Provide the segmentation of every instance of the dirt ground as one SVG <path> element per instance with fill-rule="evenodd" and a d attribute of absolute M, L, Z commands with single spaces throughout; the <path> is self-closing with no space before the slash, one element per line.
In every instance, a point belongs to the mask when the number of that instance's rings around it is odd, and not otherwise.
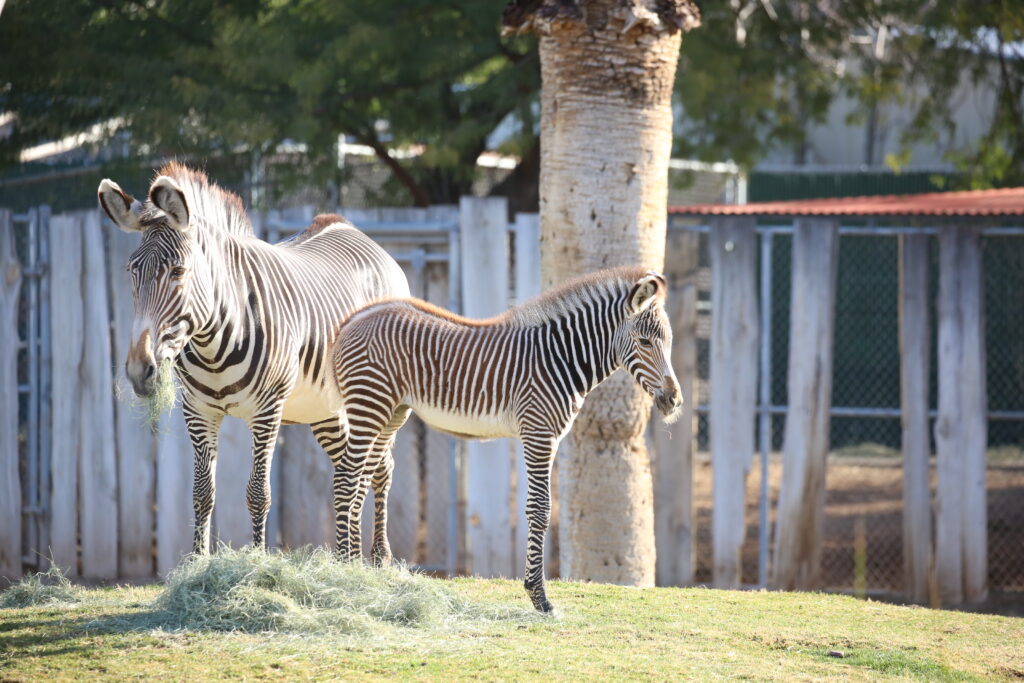
<path fill-rule="evenodd" d="M 849 590 L 854 586 L 854 532 L 856 521 L 863 517 L 866 534 L 866 591 L 902 591 L 902 470 L 898 459 L 831 456 L 828 469 L 822 589 Z M 1024 591 L 1024 464 L 990 464 L 988 475 L 989 582 L 991 591 Z M 695 495 L 697 534 L 697 582 L 708 582 L 711 578 L 711 548 L 710 519 L 712 471 L 708 458 L 698 458 L 695 468 Z M 758 549 L 760 468 L 759 457 L 747 479 L 747 539 L 743 549 L 743 583 L 756 584 L 758 576 Z M 774 455 L 769 466 L 771 510 L 776 506 L 782 462 Z M 935 477 L 933 465 L 932 482 L 934 491 Z"/>

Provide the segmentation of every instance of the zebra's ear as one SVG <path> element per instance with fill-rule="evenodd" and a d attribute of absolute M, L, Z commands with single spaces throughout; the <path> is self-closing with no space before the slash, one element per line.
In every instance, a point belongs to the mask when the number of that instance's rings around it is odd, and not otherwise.
<path fill-rule="evenodd" d="M 130 195 L 124 192 L 118 184 L 108 179 L 102 179 L 98 189 L 98 200 L 101 207 L 111 220 L 121 229 L 127 232 L 137 232 L 143 230 L 139 218 L 141 210 L 141 204 Z"/>
<path fill-rule="evenodd" d="M 149 192 L 149 198 L 153 205 L 162 210 L 167 215 L 170 226 L 183 231 L 189 228 L 190 211 L 184 195 L 179 185 L 170 176 L 160 176 L 153 183 Z"/>
<path fill-rule="evenodd" d="M 632 313 L 636 314 L 650 307 L 657 299 L 659 295 L 663 296 L 666 288 L 666 284 L 663 276 L 653 271 L 649 271 L 635 283 L 629 297 L 630 307 Z"/>

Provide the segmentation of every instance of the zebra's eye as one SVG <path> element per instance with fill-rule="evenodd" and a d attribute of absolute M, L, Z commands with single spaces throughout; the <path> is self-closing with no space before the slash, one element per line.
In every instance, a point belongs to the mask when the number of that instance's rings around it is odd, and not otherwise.
<path fill-rule="evenodd" d="M 177 279 L 182 277 L 185 275 L 186 269 L 181 266 L 176 266 L 171 269 L 170 273 L 171 277 Z"/>
<path fill-rule="evenodd" d="M 638 338 L 638 342 L 642 347 L 649 348 L 653 346 L 651 340 L 646 338 Z"/>

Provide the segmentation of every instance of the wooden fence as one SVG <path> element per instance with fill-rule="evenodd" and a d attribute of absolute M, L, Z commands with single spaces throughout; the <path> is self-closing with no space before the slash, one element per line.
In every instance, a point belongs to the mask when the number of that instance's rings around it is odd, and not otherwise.
<path fill-rule="evenodd" d="M 0 213 L 0 486 L 0 575 L 12 577 L 56 563 L 71 575 L 93 580 L 142 579 L 165 575 L 191 549 L 193 518 L 191 493 L 192 453 L 179 407 L 152 433 L 135 403 L 122 369 L 132 326 L 132 295 L 124 266 L 141 237 L 116 230 L 96 209 L 59 215 L 38 224 L 50 253 L 47 268 L 52 386 L 33 389 L 52 414 L 44 422 L 19 420 L 19 364 L 25 364 L 18 317 L 26 314 L 11 214 Z M 390 540 L 396 557 L 435 570 L 493 576 L 520 576 L 525 562 L 525 475 L 517 443 L 509 440 L 458 443 L 412 419 L 399 435 L 395 450 L 396 468 L 389 509 Z M 406 271 L 413 294 L 472 316 L 489 316 L 540 292 L 538 225 L 536 215 L 521 215 L 509 226 L 505 199 L 465 198 L 459 207 L 349 211 L 346 216 L 389 249 Z M 270 545 L 332 544 L 331 467 L 306 426 L 283 426 L 272 466 L 272 507 L 267 531 Z M 663 583 L 684 583 L 692 577 L 692 535 L 689 509 L 681 509 L 679 491 L 688 489 L 689 466 L 673 458 L 682 450 L 689 463 L 693 427 L 686 419 L 655 437 L 666 455 L 657 463 L 659 488 L 659 557 L 685 559 L 664 562 L 658 573 Z M 244 498 L 251 461 L 247 425 L 229 416 L 221 427 L 213 539 L 238 547 L 251 540 L 251 525 Z M 27 514 L 18 481 L 27 482 L 25 434 L 46 435 L 50 444 L 30 466 L 44 468 L 36 480 L 50 494 L 42 514 Z M 273 241 L 307 225 L 313 210 L 300 209 L 253 217 L 257 233 Z M 683 273 L 674 273 L 672 284 L 683 314 L 675 316 L 678 340 L 695 318 L 695 289 Z M 683 387 L 692 386 L 692 372 L 680 371 Z M 557 562 L 555 536 L 549 546 L 552 563 Z M 372 515 L 364 515 L 367 536 Z"/>

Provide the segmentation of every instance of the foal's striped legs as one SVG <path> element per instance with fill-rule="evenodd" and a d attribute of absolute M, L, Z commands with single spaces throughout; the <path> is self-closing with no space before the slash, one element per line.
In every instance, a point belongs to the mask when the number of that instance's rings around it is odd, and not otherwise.
<path fill-rule="evenodd" d="M 372 485 L 375 494 L 373 543 L 371 555 L 376 564 L 389 564 L 392 556 L 387 537 L 387 502 L 395 463 L 391 453 L 397 432 L 406 421 L 410 411 L 407 406 L 400 406 L 394 410 L 391 419 L 372 437 L 372 444 L 361 466 L 353 466 L 348 430 L 340 419 L 334 418 L 313 425 L 313 432 L 318 442 L 327 453 L 334 467 L 334 505 L 336 521 L 336 548 L 340 557 L 347 559 L 359 557 L 361 552 L 361 537 L 360 518 L 367 488 Z M 357 501 L 354 496 L 348 496 L 343 489 L 353 476 L 357 477 L 356 491 L 361 492 Z M 358 509 L 352 506 L 358 502 Z"/>
<path fill-rule="evenodd" d="M 525 510 L 528 526 L 525 577 L 524 585 L 536 609 L 542 612 L 551 612 L 553 607 L 546 597 L 544 566 L 544 537 L 550 522 L 551 499 L 550 494 L 550 481 L 551 469 L 558 443 L 557 439 L 546 431 L 532 431 L 524 429 L 521 438 L 524 448 L 527 477 L 527 498 Z"/>

